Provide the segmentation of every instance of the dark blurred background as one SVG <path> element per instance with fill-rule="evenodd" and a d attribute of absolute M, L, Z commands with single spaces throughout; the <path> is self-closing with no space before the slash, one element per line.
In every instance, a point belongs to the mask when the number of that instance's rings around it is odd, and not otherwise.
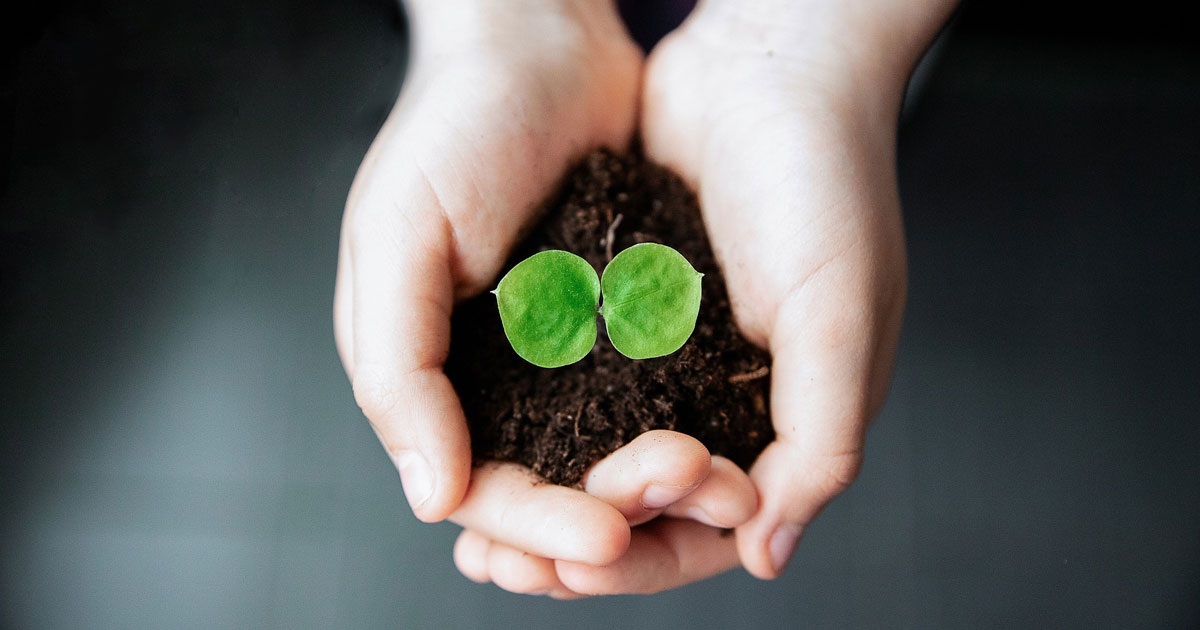
<path fill-rule="evenodd" d="M 330 310 L 340 213 L 353 173 L 402 84 L 406 56 L 403 16 L 390 1 L 107 1 L 39 3 L 28 17 L 5 17 L 0 251 L 0 628 L 418 628 L 631 627 L 1200 628 L 1200 55 L 1194 26 L 1171 4 L 971 2 L 964 7 L 902 129 L 899 162 L 911 257 L 911 297 L 891 398 L 870 433 L 863 477 L 812 526 L 786 578 L 766 584 L 737 571 L 668 594 L 562 603 L 510 595 L 460 578 L 449 557 L 455 526 L 418 524 L 408 511 L 394 470 L 355 407 L 331 339 Z"/>

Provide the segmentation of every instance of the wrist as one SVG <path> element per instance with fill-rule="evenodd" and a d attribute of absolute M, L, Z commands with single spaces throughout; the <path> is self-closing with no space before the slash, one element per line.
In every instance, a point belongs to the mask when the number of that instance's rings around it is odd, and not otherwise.
<path fill-rule="evenodd" d="M 471 54 L 518 49 L 528 50 L 532 54 L 542 54 L 548 51 L 570 49 L 585 43 L 628 38 L 612 0 L 414 0 L 405 0 L 414 52 L 419 56 L 423 54 L 437 55 L 463 53 Z"/>
<path fill-rule="evenodd" d="M 846 2 L 842 0 L 761 0 L 751 3 L 740 0 L 702 0 L 688 22 L 688 30 L 696 32 L 711 45 L 720 47 L 733 54 L 773 57 L 782 72 L 786 72 L 789 61 L 795 71 L 851 98 L 881 99 L 897 109 L 909 76 L 918 59 L 949 16 L 958 0 L 865 0 L 861 2 Z"/>

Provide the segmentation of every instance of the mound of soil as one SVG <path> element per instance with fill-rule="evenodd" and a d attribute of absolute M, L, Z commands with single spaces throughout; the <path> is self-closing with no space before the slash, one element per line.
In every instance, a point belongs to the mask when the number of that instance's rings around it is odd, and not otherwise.
<path fill-rule="evenodd" d="M 452 342 L 446 370 L 460 397 L 470 426 L 475 461 L 500 460 L 524 464 L 551 483 L 578 487 L 588 467 L 647 430 L 668 429 L 690 434 L 704 443 L 713 454 L 721 454 L 746 468 L 774 437 L 767 409 L 770 355 L 741 338 L 733 321 L 723 276 L 708 242 L 696 198 L 679 176 L 636 155 L 619 156 L 602 150 L 587 157 L 568 174 L 559 192 L 550 199 L 544 218 L 515 250 L 504 271 L 538 251 L 558 248 L 582 256 L 600 273 L 613 254 L 637 243 L 655 242 L 674 247 L 704 274 L 701 305 L 695 333 L 679 351 L 663 358 L 634 361 L 618 353 L 606 339 L 602 322 L 598 342 L 587 357 L 565 368 L 543 369 L 526 362 L 514 352 L 505 337 L 493 294 L 486 293 L 458 305 L 452 318 Z"/>

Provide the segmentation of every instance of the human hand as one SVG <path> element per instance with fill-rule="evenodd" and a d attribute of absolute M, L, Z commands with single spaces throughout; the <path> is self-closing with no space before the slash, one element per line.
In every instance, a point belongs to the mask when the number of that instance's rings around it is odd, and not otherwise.
<path fill-rule="evenodd" d="M 448 351 L 450 315 L 454 302 L 491 286 L 518 234 L 570 163 L 598 146 L 626 146 L 634 128 L 641 58 L 609 6 L 584 0 L 526 0 L 520 4 L 484 2 L 455 4 L 418 0 L 409 4 L 415 42 L 412 67 L 404 92 L 363 163 L 346 205 L 335 295 L 335 333 L 339 352 L 359 403 L 398 469 L 414 514 L 425 522 L 449 518 L 468 529 L 464 539 L 488 537 L 493 566 L 510 569 L 496 580 L 515 590 L 532 588 L 547 559 L 528 571 L 504 558 L 556 558 L 593 565 L 613 562 L 627 550 L 630 526 L 660 514 L 672 502 L 671 514 L 699 516 L 731 527 L 753 514 L 754 491 L 744 473 L 719 458 L 713 461 L 696 440 L 672 432 L 651 432 L 594 467 L 585 492 L 538 483 L 524 467 L 495 463 L 472 469 L 467 428 L 456 394 L 441 369 Z M 550 585 L 559 596 L 574 596 L 559 585 Z M 639 457 L 653 466 L 632 466 Z"/>
<path fill-rule="evenodd" d="M 454 303 L 491 285 L 519 233 L 569 164 L 599 146 L 625 147 L 634 129 L 641 56 L 610 7 L 581 0 L 520 0 L 515 2 L 412 0 L 408 5 L 413 43 L 410 70 L 402 95 L 365 158 L 351 190 L 344 215 L 335 297 L 334 324 L 338 350 L 358 401 L 401 474 L 403 487 L 418 519 L 440 521 L 460 508 L 472 474 L 467 427 L 458 399 L 442 368 L 449 346 L 450 313 Z"/>
<path fill-rule="evenodd" d="M 734 313 L 742 333 L 773 353 L 771 412 L 777 435 L 749 471 L 760 497 L 756 515 L 736 529 L 736 539 L 715 538 L 705 547 L 683 545 L 691 530 L 676 532 L 673 543 L 607 567 L 568 566 L 571 585 L 586 592 L 648 592 L 671 588 L 740 563 L 761 579 L 781 574 L 805 527 L 831 498 L 854 481 L 862 461 L 865 427 L 884 400 L 901 322 L 906 282 L 904 245 L 894 164 L 897 118 L 908 73 L 952 7 L 953 2 L 902 3 L 884 0 L 858 5 L 818 0 L 757 5 L 709 0 L 652 53 L 648 66 L 643 98 L 642 131 L 648 157 L 675 169 L 696 189 L 718 260 L 722 263 Z M 708 555 L 724 561 L 704 563 L 705 572 L 681 573 L 675 567 L 694 565 Z"/>

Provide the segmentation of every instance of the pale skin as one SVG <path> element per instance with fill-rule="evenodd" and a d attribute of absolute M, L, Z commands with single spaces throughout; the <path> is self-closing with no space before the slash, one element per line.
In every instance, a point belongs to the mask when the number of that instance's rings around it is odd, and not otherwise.
<path fill-rule="evenodd" d="M 865 428 L 885 397 L 905 299 L 905 256 L 894 163 L 896 121 L 907 74 L 955 4 L 948 0 L 764 0 L 759 3 L 707 0 L 644 61 L 610 3 L 596 0 L 411 0 L 407 5 L 414 39 L 411 70 L 401 97 L 359 170 L 344 216 L 334 310 L 337 347 L 363 412 L 398 468 L 408 501 L 421 521 L 451 520 L 464 528 L 454 548 L 454 562 L 466 577 L 514 591 L 567 599 L 596 594 L 657 593 L 739 566 L 765 580 L 781 575 L 805 528 L 829 500 L 853 481 L 862 465 Z M 686 435 L 662 430 L 643 434 L 590 469 L 582 491 L 539 483 L 519 465 L 494 463 L 472 469 L 466 423 L 456 394 L 441 369 L 449 349 L 451 311 L 456 302 L 493 287 L 508 252 L 567 166 L 594 148 L 625 148 L 638 128 L 648 156 L 677 170 L 697 192 L 714 249 L 724 269 L 739 330 L 772 354 L 770 411 L 778 436 L 746 473 Z"/>

